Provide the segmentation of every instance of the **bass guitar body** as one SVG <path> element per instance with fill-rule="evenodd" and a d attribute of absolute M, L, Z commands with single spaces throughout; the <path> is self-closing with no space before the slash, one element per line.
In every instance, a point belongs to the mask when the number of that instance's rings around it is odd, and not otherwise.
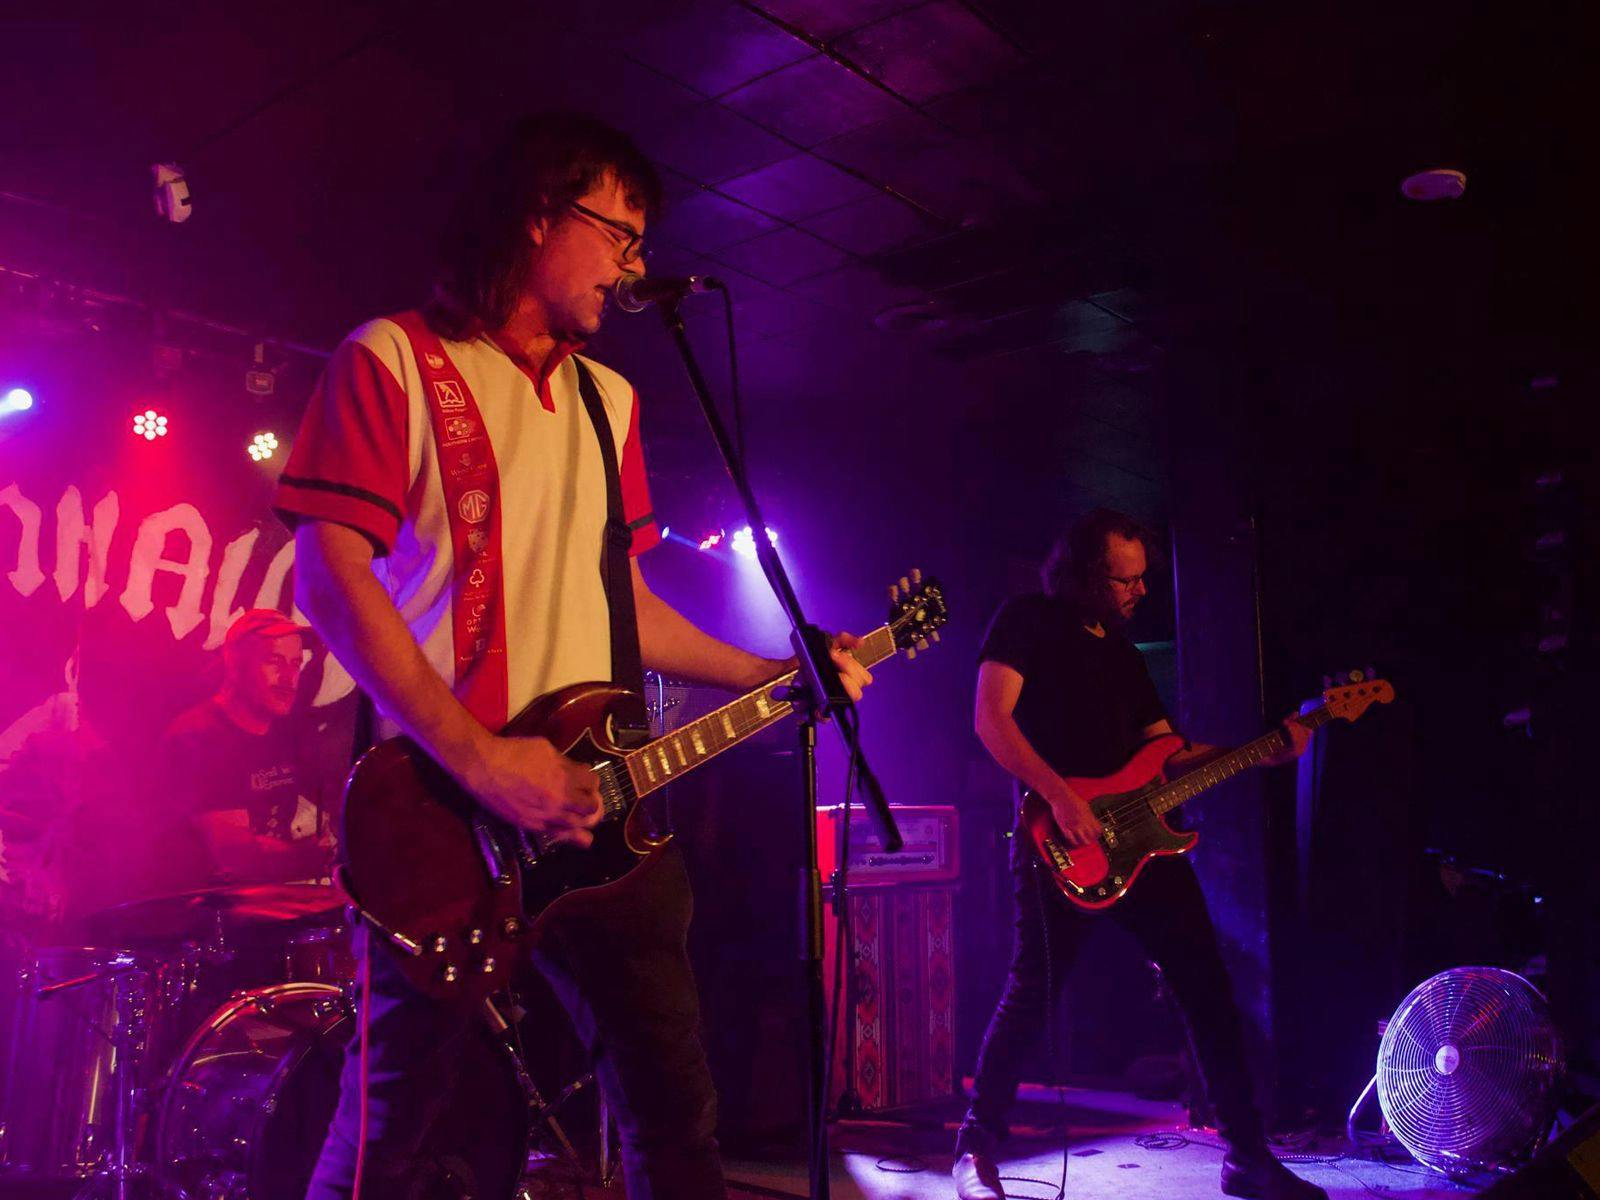
<path fill-rule="evenodd" d="M 1048 803 L 1030 790 L 1023 795 L 1022 821 L 1044 867 L 1059 890 L 1077 906 L 1087 909 L 1108 909 L 1125 895 L 1146 863 L 1153 857 L 1186 853 L 1198 842 L 1198 833 L 1174 831 L 1146 800 L 1166 782 L 1165 768 L 1169 758 L 1184 746 L 1184 738 L 1165 734 L 1146 743 L 1119 771 L 1100 778 L 1068 778 L 1069 786 L 1087 801 L 1105 828 L 1099 841 L 1077 847 L 1066 846 Z"/>

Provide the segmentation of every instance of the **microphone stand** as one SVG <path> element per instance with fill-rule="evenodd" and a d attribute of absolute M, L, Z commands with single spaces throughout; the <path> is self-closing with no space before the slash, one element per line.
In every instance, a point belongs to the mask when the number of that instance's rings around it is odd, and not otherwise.
<path fill-rule="evenodd" d="M 886 799 L 860 747 L 855 710 L 830 656 L 831 641 L 824 630 L 808 622 L 771 540 L 739 454 L 711 398 L 710 391 L 688 341 L 677 298 L 659 303 L 663 320 L 676 345 L 721 457 L 748 515 L 758 561 L 789 623 L 801 681 L 784 696 L 800 715 L 799 747 L 802 776 L 802 828 L 806 853 L 799 883 L 800 916 L 799 951 L 805 977 L 809 1041 L 808 1066 L 808 1150 L 811 1200 L 828 1200 L 830 1189 L 826 1117 L 827 1096 L 826 1013 L 823 980 L 824 937 L 816 823 L 817 785 L 815 750 L 817 724 L 833 716 L 866 796 L 865 806 L 882 847 L 892 854 L 904 845 Z M 839 963 L 836 969 L 848 971 L 848 963 Z"/>

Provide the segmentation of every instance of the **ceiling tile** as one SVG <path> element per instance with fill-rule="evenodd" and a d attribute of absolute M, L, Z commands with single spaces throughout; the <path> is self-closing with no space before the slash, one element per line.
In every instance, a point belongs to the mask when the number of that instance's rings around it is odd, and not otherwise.
<path fill-rule="evenodd" d="M 660 7 L 663 15 L 622 38 L 622 46 L 630 55 L 707 96 L 715 96 L 812 53 L 810 46 L 731 0 L 676 0 Z"/>
<path fill-rule="evenodd" d="M 836 167 L 808 154 L 799 154 L 723 183 L 720 190 L 754 207 L 787 220 L 797 220 L 873 195 L 871 187 Z"/>
<path fill-rule="evenodd" d="M 898 93 L 918 103 L 978 83 L 1023 64 L 1023 57 L 1014 47 L 957 0 L 940 0 L 880 21 L 841 38 L 836 45 L 840 53 L 860 64 Z"/>
<path fill-rule="evenodd" d="M 857 263 L 794 285 L 791 290 L 799 295 L 843 312 L 869 320 L 885 309 L 894 305 L 925 299 L 925 294 L 915 289 L 889 283 L 869 267 Z"/>
<path fill-rule="evenodd" d="M 871 256 L 934 236 L 940 230 L 935 224 L 907 204 L 888 195 L 878 193 L 865 199 L 797 222 L 803 227 L 832 243 L 860 256 Z"/>
<path fill-rule="evenodd" d="M 832 270 L 845 262 L 848 256 L 845 252 L 802 231 L 785 227 L 760 237 L 725 248 L 715 255 L 719 260 L 755 277 L 781 287 Z"/>
<path fill-rule="evenodd" d="M 919 4 L 924 0 L 757 0 L 758 6 L 775 17 L 818 39 L 831 40 L 847 32 Z"/>
<path fill-rule="evenodd" d="M 850 130 L 887 118 L 903 109 L 903 102 L 846 68 L 819 54 L 759 79 L 720 98 L 723 104 L 795 143 L 807 147 Z"/>
<path fill-rule="evenodd" d="M 793 148 L 778 138 L 713 101 L 705 101 L 690 109 L 681 111 L 660 132 L 640 133 L 637 139 L 642 148 L 660 163 L 669 166 L 698 181 L 712 184 L 759 169 L 793 153 Z"/>
<path fill-rule="evenodd" d="M 671 244 L 707 253 L 756 237 L 780 227 L 777 220 L 716 192 L 704 191 L 670 206 L 652 228 L 652 234 Z"/>

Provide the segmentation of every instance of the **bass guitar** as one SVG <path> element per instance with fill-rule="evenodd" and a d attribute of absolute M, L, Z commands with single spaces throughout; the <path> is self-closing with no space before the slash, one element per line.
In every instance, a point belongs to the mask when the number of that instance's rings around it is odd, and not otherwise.
<path fill-rule="evenodd" d="M 1248 768 L 1272 760 L 1288 747 L 1283 730 L 1274 730 L 1168 783 L 1165 764 L 1184 746 L 1184 739 L 1172 733 L 1147 741 L 1120 770 L 1100 778 L 1068 778 L 1068 785 L 1088 802 L 1104 830 L 1097 841 L 1077 847 L 1066 846 L 1048 803 L 1031 790 L 1024 792 L 1022 823 L 1052 880 L 1069 901 L 1084 909 L 1107 909 L 1125 896 L 1145 864 L 1154 856 L 1182 854 L 1195 847 L 1199 834 L 1171 829 L 1164 818 L 1166 813 Z M 1390 683 L 1351 672 L 1349 684 L 1324 690 L 1321 706 L 1291 719 L 1313 730 L 1336 719 L 1355 721 L 1373 704 L 1388 704 L 1395 696 Z"/>
<path fill-rule="evenodd" d="M 476 1007 L 509 984 L 509 977 L 548 922 L 565 910 L 598 900 L 656 857 L 672 836 L 651 827 L 641 800 L 747 738 L 779 722 L 794 710 L 787 696 L 798 672 L 789 672 L 666 735 L 626 747 L 621 730 L 645 728 L 643 701 L 637 694 L 607 682 L 573 684 L 534 701 L 501 731 L 501 736 L 547 738 L 569 757 L 588 766 L 598 778 L 603 810 L 589 847 L 577 848 L 522 829 L 487 811 L 409 738 L 391 738 L 370 750 L 354 765 L 345 790 L 340 884 L 363 920 L 396 953 L 403 972 L 413 985 L 431 997 Z M 915 572 L 892 588 L 888 622 L 864 636 L 849 653 L 869 668 L 903 651 L 909 658 L 928 645 L 948 616 L 940 584 Z"/>

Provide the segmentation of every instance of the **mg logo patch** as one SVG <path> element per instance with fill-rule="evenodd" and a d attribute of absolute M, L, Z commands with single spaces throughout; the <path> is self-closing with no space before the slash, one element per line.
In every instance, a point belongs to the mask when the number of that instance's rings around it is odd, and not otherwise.
<path fill-rule="evenodd" d="M 466 409 L 466 402 L 459 384 L 451 380 L 440 380 L 433 383 L 438 407 L 444 411 L 458 411 Z"/>
<path fill-rule="evenodd" d="M 462 519 L 470 523 L 480 523 L 488 516 L 490 505 L 490 499 L 486 492 L 479 489 L 475 489 L 464 494 L 458 505 L 458 510 Z"/>

